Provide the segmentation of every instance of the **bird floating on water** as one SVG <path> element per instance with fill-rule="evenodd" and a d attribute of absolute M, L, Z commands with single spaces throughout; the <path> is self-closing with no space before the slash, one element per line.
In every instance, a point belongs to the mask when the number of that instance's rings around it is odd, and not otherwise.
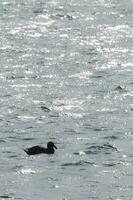
<path fill-rule="evenodd" d="M 47 154 L 54 154 L 55 150 L 56 148 L 57 150 L 57 148 L 54 143 L 50 141 L 50 142 L 47 143 L 47 148 L 45 148 L 41 146 L 35 146 L 28 148 L 24 149 L 25 152 L 29 155 L 42 154 L 42 153 Z"/>

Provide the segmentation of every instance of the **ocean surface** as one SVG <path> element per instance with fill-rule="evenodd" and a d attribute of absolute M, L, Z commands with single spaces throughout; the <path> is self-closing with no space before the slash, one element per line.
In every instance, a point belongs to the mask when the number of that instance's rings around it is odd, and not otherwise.
<path fill-rule="evenodd" d="M 1 0 L 0 3 L 0 200 L 7 200 L 94 200 L 133 200 L 133 0 L 36 0 Z M 54 155 L 45 155 L 27 156 L 23 149 L 35 145 L 39 145 L 46 146 L 48 141 L 53 141 L 58 148 Z"/>

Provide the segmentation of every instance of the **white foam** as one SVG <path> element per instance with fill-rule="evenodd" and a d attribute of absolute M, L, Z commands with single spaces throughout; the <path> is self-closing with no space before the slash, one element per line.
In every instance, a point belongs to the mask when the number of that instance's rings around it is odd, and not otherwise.
<path fill-rule="evenodd" d="M 21 169 L 20 173 L 25 174 L 35 174 L 36 172 L 36 171 L 29 168 L 30 169 Z"/>

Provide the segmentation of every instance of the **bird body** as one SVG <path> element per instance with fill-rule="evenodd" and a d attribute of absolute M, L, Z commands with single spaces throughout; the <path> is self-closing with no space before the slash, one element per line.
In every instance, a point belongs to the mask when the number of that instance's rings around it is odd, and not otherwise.
<path fill-rule="evenodd" d="M 25 152 L 29 155 L 42 154 L 42 153 L 47 154 L 54 154 L 55 151 L 54 148 L 57 149 L 57 148 L 54 144 L 53 142 L 48 142 L 47 144 L 47 148 L 45 148 L 41 146 L 35 146 L 28 148 L 24 149 Z"/>

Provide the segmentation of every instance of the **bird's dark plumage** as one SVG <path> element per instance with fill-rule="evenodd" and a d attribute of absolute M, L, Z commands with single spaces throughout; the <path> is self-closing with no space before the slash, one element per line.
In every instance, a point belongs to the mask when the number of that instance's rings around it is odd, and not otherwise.
<path fill-rule="evenodd" d="M 35 146 L 28 148 L 24 149 L 25 152 L 29 155 L 42 154 L 42 153 L 47 154 L 54 154 L 55 151 L 54 148 L 57 149 L 57 148 L 53 142 L 48 142 L 47 144 L 47 148 L 46 148 L 39 146 Z"/>

